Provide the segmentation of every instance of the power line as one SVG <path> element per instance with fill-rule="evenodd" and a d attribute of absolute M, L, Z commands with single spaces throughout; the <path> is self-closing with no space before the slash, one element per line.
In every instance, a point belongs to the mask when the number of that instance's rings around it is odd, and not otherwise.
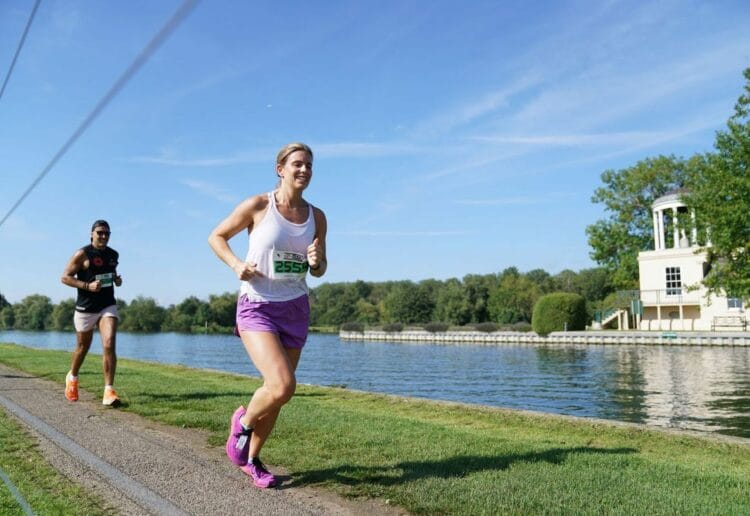
<path fill-rule="evenodd" d="M 31 25 L 41 1 L 42 0 L 36 0 L 19 43 L 12 61 L 3 83 L 2 88 L 0 88 L 0 99 L 1 99 L 11 75 L 21 50 L 23 46 Z"/>
<path fill-rule="evenodd" d="M 41 172 L 3 218 L 0 222 L 0 228 L 11 215 L 76 141 L 85 131 L 107 105 L 111 101 L 180 24 L 197 3 L 198 0 L 185 0 L 172 16 L 141 52 L 107 92 L 69 138 L 61 147 Z"/>

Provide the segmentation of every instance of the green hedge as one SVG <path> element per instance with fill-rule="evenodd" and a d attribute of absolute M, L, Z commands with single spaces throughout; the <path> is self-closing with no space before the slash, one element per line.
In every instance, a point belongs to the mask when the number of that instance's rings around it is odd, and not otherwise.
<path fill-rule="evenodd" d="M 585 299 L 578 294 L 558 292 L 545 295 L 538 300 L 534 307 L 532 318 L 532 328 L 538 335 L 546 335 L 553 331 L 574 330 L 584 330 L 587 319 Z"/>
<path fill-rule="evenodd" d="M 365 331 L 365 325 L 360 322 L 344 322 L 339 328 L 344 331 L 361 332 Z"/>
<path fill-rule="evenodd" d="M 448 323 L 438 322 L 431 322 L 424 325 L 423 328 L 430 333 L 445 332 L 449 329 L 450 325 Z"/>

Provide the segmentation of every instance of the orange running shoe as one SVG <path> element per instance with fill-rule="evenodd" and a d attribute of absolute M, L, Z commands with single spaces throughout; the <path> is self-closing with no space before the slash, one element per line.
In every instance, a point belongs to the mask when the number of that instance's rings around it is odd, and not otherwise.
<path fill-rule="evenodd" d="M 106 406 L 115 407 L 115 408 L 119 406 L 121 402 L 115 390 L 113 389 L 105 389 L 103 397 L 102 404 Z"/>
<path fill-rule="evenodd" d="M 78 401 L 78 379 L 72 379 L 70 373 L 66 374 L 65 387 L 65 397 L 70 401 Z"/>

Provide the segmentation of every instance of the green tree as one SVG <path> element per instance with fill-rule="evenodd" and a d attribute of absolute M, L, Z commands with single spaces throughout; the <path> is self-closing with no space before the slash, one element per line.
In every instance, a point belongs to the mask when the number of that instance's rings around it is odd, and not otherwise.
<path fill-rule="evenodd" d="M 394 288 L 388 295 L 384 301 L 388 322 L 392 322 L 409 324 L 430 322 L 432 316 L 434 305 L 427 290 L 409 281 L 404 281 Z"/>
<path fill-rule="evenodd" d="M 211 316 L 211 322 L 223 327 L 227 327 L 231 328 L 235 326 L 236 320 L 236 313 L 237 293 L 228 292 L 221 295 L 213 295 L 209 296 L 208 304 Z"/>
<path fill-rule="evenodd" d="M 701 231 L 709 230 L 711 245 L 705 248 L 711 268 L 703 282 L 711 292 L 740 298 L 750 302 L 750 67 L 743 72 L 746 79 L 745 92 L 738 98 L 733 116 L 727 121 L 727 129 L 716 133 L 715 152 L 706 156 L 688 177 L 687 184 L 688 192 L 684 197 L 686 204 L 695 211 Z"/>
<path fill-rule="evenodd" d="M 324 326 L 336 326 L 357 319 L 357 302 L 361 299 L 361 295 L 370 292 L 363 286 L 365 282 L 356 282 L 354 283 L 344 283 L 324 284 L 318 287 L 311 296 L 311 325 Z"/>
<path fill-rule="evenodd" d="M 528 279 L 538 285 L 540 289 L 543 293 L 547 293 L 555 289 L 555 283 L 551 275 L 546 271 L 542 269 L 534 269 L 527 272 L 525 275 Z"/>
<path fill-rule="evenodd" d="M 356 303 L 356 321 L 361 323 L 370 324 L 378 324 L 381 320 L 381 315 L 379 305 L 375 304 L 364 299 L 358 299 Z"/>
<path fill-rule="evenodd" d="M 511 324 L 522 321 L 530 322 L 534 305 L 537 299 L 542 294 L 539 286 L 525 275 L 521 275 L 514 266 L 503 271 L 499 277 L 499 285 L 491 290 L 488 301 L 489 315 L 492 321 L 502 324 Z"/>
<path fill-rule="evenodd" d="M 74 330 L 73 320 L 76 303 L 75 299 L 71 298 L 62 301 L 54 306 L 51 316 L 51 328 L 58 331 L 70 331 Z"/>
<path fill-rule="evenodd" d="M 30 330 L 43 330 L 48 329 L 51 325 L 51 317 L 53 310 L 53 306 L 49 297 L 41 295 L 35 294 L 26 297 L 20 302 L 14 305 L 14 311 L 15 321 L 14 326 L 17 329 Z"/>
<path fill-rule="evenodd" d="M 570 292 L 578 292 L 579 288 L 578 273 L 569 269 L 564 269 L 553 277 L 552 281 L 555 291 Z"/>
<path fill-rule="evenodd" d="M 5 308 L 5 307 L 10 305 L 10 304 L 4 296 L 0 292 L 0 311 Z"/>
<path fill-rule="evenodd" d="M 577 287 L 576 292 L 580 294 L 589 302 L 601 301 L 614 290 L 611 277 L 605 269 L 598 267 L 580 270 L 577 275 Z"/>
<path fill-rule="evenodd" d="M 482 275 L 470 274 L 463 277 L 463 283 L 466 293 L 471 311 L 471 322 L 476 323 L 480 323 L 489 321 L 488 301 L 490 290 L 496 286 L 497 278 L 495 275 Z"/>
<path fill-rule="evenodd" d="M 194 296 L 190 296 L 178 304 L 167 308 L 164 322 L 161 328 L 165 331 L 170 331 L 188 333 L 192 331 L 196 326 L 204 327 L 211 317 L 209 304 L 201 300 Z"/>
<path fill-rule="evenodd" d="M 673 156 L 660 156 L 640 161 L 633 166 L 622 170 L 607 170 L 601 176 L 604 186 L 596 188 L 591 202 L 603 204 L 608 218 L 596 222 L 586 228 L 592 258 L 606 269 L 611 276 L 614 286 L 619 289 L 638 289 L 638 271 L 637 256 L 639 252 L 653 249 L 653 237 L 652 204 L 655 199 L 676 188 L 683 187 L 690 163 Z"/>
<path fill-rule="evenodd" d="M 9 330 L 14 328 L 15 321 L 15 317 L 14 310 L 12 305 L 6 305 L 0 312 L 0 326 L 4 329 Z"/>
<path fill-rule="evenodd" d="M 451 278 L 445 282 L 443 286 L 437 293 L 434 312 L 434 317 L 437 321 L 441 321 L 449 323 L 453 325 L 464 325 L 470 323 L 472 316 L 472 307 L 466 290 L 459 280 L 455 278 Z"/>
<path fill-rule="evenodd" d="M 141 296 L 137 296 L 127 307 L 124 311 L 125 316 L 120 327 L 123 331 L 138 332 L 146 332 L 150 333 L 160 331 L 166 315 L 166 311 L 163 307 L 159 306 L 153 298 L 148 298 Z"/>

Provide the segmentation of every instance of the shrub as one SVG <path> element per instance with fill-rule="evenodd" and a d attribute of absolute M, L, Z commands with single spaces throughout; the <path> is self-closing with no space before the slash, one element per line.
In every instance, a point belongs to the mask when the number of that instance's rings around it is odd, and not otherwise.
<path fill-rule="evenodd" d="M 584 330 L 586 323 L 586 308 L 585 299 L 578 294 L 558 292 L 542 296 L 535 305 L 532 317 L 532 328 L 538 335 L 546 335 L 553 331 L 572 330 Z"/>
<path fill-rule="evenodd" d="M 346 322 L 340 325 L 340 330 L 344 331 L 359 332 L 364 332 L 364 324 L 360 322 Z"/>
<path fill-rule="evenodd" d="M 391 323 L 383 326 L 383 331 L 388 332 L 401 332 L 403 329 L 403 324 L 401 323 Z"/>
<path fill-rule="evenodd" d="M 529 323 L 525 321 L 520 321 L 511 325 L 511 331 L 522 332 L 528 332 L 532 330 L 532 325 Z"/>
<path fill-rule="evenodd" d="M 499 330 L 499 325 L 493 322 L 484 322 L 473 325 L 477 331 L 490 333 Z"/>
<path fill-rule="evenodd" d="M 424 329 L 429 332 L 432 333 L 440 332 L 444 332 L 448 330 L 450 325 L 448 323 L 438 322 L 431 322 L 424 325 Z"/>

